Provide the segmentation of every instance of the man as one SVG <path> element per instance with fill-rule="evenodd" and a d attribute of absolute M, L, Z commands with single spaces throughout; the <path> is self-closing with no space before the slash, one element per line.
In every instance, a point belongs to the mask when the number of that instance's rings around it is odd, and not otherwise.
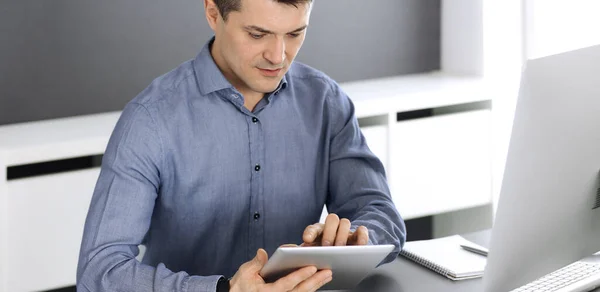
<path fill-rule="evenodd" d="M 334 245 L 395 244 L 395 250 L 385 261 L 389 262 L 396 257 L 405 240 L 405 227 L 391 200 L 382 165 L 369 150 L 359 129 L 352 104 L 336 83 L 322 73 L 293 61 L 304 40 L 312 6 L 311 0 L 204 0 L 206 17 L 215 35 L 196 57 L 156 80 L 126 106 L 108 144 L 86 223 L 77 274 L 78 291 L 314 291 L 332 279 L 331 271 L 305 267 L 273 283 L 265 283 L 258 273 L 271 253 L 281 244 L 303 242 L 302 245 Z M 330 213 L 324 224 L 317 223 L 325 203 Z M 141 263 L 136 260 L 140 243 L 148 248 Z"/>

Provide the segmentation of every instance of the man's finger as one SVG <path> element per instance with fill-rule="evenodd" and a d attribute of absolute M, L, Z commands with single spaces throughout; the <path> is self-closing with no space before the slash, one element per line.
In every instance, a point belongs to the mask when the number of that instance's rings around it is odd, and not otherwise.
<path fill-rule="evenodd" d="M 263 249 L 262 248 L 258 250 L 257 251 L 256 255 L 251 262 L 252 263 L 251 268 L 254 271 L 260 271 L 265 264 L 266 264 L 268 260 L 268 256 L 267 252 Z"/>
<path fill-rule="evenodd" d="M 317 290 L 332 280 L 332 274 L 331 270 L 321 270 L 309 278 L 302 282 L 293 289 L 292 292 L 311 292 Z"/>
<path fill-rule="evenodd" d="M 368 233 L 368 229 L 364 226 L 359 226 L 351 236 L 350 235 L 351 240 L 351 244 L 356 245 L 367 245 L 369 236 Z"/>
<path fill-rule="evenodd" d="M 324 225 L 321 223 L 315 223 L 317 224 L 310 225 L 306 228 L 303 234 L 303 241 L 308 244 L 311 244 L 315 242 L 319 237 L 322 234 Z"/>
<path fill-rule="evenodd" d="M 345 218 L 344 218 L 340 220 L 335 241 L 335 246 L 344 246 L 348 243 L 347 242 L 349 236 L 351 224 L 349 220 Z"/>
<path fill-rule="evenodd" d="M 296 244 L 284 244 L 282 245 L 278 246 L 280 247 L 298 247 L 298 245 Z"/>
<path fill-rule="evenodd" d="M 336 238 L 336 236 L 338 228 L 340 221 L 339 217 L 335 214 L 332 213 L 327 216 L 325 223 L 325 226 L 323 232 L 321 240 L 321 245 L 324 246 L 329 246 L 333 245 Z"/>
<path fill-rule="evenodd" d="M 312 276 L 317 272 L 317 268 L 314 266 L 307 266 L 293 272 L 271 284 L 268 286 L 272 286 L 274 291 L 289 291 L 293 289 L 301 283 Z"/>
<path fill-rule="evenodd" d="M 267 262 L 268 260 L 268 255 L 264 249 L 258 249 L 257 252 L 256 256 L 251 260 L 241 265 L 239 270 L 249 271 L 251 273 L 258 273 Z"/>

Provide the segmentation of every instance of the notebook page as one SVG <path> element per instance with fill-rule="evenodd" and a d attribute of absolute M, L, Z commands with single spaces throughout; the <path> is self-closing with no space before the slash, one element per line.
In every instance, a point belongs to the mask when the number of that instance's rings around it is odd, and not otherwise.
<path fill-rule="evenodd" d="M 458 278 L 473 276 L 482 274 L 485 268 L 486 262 L 486 257 L 465 250 L 460 247 L 461 244 L 469 244 L 467 240 L 458 235 L 429 240 L 407 242 L 404 247 L 404 251 L 412 253 L 426 260 L 444 268 L 450 272 L 451 276 Z"/>

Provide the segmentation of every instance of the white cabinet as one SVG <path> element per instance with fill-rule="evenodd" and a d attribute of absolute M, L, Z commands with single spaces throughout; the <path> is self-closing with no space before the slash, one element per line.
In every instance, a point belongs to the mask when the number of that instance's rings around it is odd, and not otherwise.
<path fill-rule="evenodd" d="M 390 146 L 390 174 L 389 178 L 393 199 L 400 213 L 406 219 L 420 217 L 488 204 L 491 200 L 490 120 L 491 110 L 477 110 L 398 122 L 391 125 Z"/>
<path fill-rule="evenodd" d="M 99 174 L 99 168 L 81 170 L 8 181 L 7 185 L 8 227 L 7 237 L 9 250 L 8 255 L 8 291 L 37 291 L 68 286 L 75 284 L 78 257 L 83 231 L 83 224 L 85 220 L 95 184 Z"/>
<path fill-rule="evenodd" d="M 100 155 L 105 150 L 109 137 L 120 114 L 119 112 L 9 125 L 0 126 L 0 292 L 40 291 L 75 285 L 78 257 L 85 220 L 97 178 L 99 174 L 99 168 L 90 168 L 8 180 L 8 170 L 12 167 L 20 167 L 37 163 Z"/>
<path fill-rule="evenodd" d="M 361 128 L 369 146 L 385 165 L 393 201 L 404 219 L 410 219 L 479 206 L 491 203 L 491 111 L 488 106 L 480 106 L 490 103 L 490 95 L 486 81 L 478 77 L 457 76 L 438 72 L 343 84 L 342 87 L 354 102 L 358 119 L 371 120 L 375 117 L 388 117 L 378 124 Z M 417 111 L 431 111 L 433 115 L 425 117 L 396 121 L 396 113 L 413 113 Z"/>

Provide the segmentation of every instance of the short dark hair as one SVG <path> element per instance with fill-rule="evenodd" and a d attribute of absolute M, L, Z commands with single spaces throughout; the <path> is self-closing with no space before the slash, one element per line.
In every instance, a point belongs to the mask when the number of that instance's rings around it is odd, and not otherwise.
<path fill-rule="evenodd" d="M 218 8 L 223 20 L 227 20 L 228 14 L 233 11 L 240 11 L 241 7 L 241 0 L 213 0 Z M 293 7 L 298 7 L 298 4 L 309 3 L 313 0 L 272 0 L 280 3 L 295 6 Z"/>

